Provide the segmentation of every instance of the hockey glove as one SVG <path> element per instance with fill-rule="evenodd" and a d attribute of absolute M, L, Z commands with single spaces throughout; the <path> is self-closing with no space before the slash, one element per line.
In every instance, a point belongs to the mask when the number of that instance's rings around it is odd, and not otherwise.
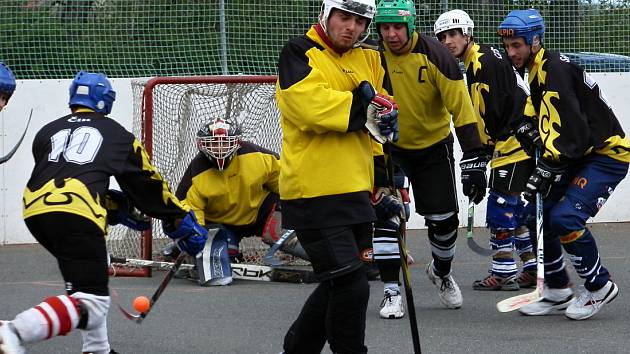
<path fill-rule="evenodd" d="M 389 188 L 383 187 L 377 187 L 371 197 L 371 201 L 378 219 L 382 220 L 387 219 L 395 215 L 400 215 L 400 214 L 404 207 L 403 203 L 396 196 L 392 195 Z"/>
<path fill-rule="evenodd" d="M 486 167 L 491 158 L 481 150 L 477 151 L 473 151 L 465 152 L 460 163 L 463 194 L 471 199 L 476 204 L 480 203 L 483 199 L 486 193 L 487 184 L 486 171 Z"/>
<path fill-rule="evenodd" d="M 141 231 L 145 231 L 151 227 L 150 218 L 135 208 L 131 202 L 122 191 L 110 189 L 106 195 L 106 199 L 105 206 L 107 210 L 107 223 L 110 225 L 122 224 L 134 230 Z"/>
<path fill-rule="evenodd" d="M 175 241 L 180 250 L 193 257 L 203 250 L 207 239 L 207 230 L 199 224 L 193 211 L 190 211 L 181 221 L 177 227 L 174 222 L 164 222 L 163 227 L 164 233 Z"/>
<path fill-rule="evenodd" d="M 558 163 L 554 163 L 542 158 L 538 160 L 535 170 L 529 178 L 524 193 L 524 198 L 530 202 L 535 202 L 536 198 L 536 193 L 541 193 L 543 198 L 547 197 L 552 187 L 555 183 L 559 182 L 564 172 L 564 166 Z"/>
<path fill-rule="evenodd" d="M 363 81 L 359 86 L 359 91 L 364 102 L 368 105 L 367 114 L 366 128 L 372 137 L 380 143 L 384 143 L 388 141 L 394 142 L 398 140 L 398 107 L 393 98 L 377 93 L 369 82 Z"/>
<path fill-rule="evenodd" d="M 526 117 L 524 117 L 522 121 L 515 131 L 514 133 L 515 137 L 519 142 L 525 152 L 530 156 L 534 156 L 534 151 L 538 149 L 542 150 L 543 146 L 542 140 L 538 130 L 537 121 Z"/>

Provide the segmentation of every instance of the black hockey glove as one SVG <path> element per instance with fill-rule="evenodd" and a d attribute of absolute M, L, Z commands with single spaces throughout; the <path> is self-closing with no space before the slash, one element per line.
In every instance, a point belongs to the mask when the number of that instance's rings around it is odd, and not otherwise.
<path fill-rule="evenodd" d="M 529 178 L 524 193 L 524 198 L 530 202 L 535 202 L 536 198 L 536 193 L 541 193 L 543 198 L 547 197 L 552 187 L 555 183 L 559 182 L 564 172 L 564 166 L 558 163 L 551 162 L 542 158 L 538 160 L 535 170 Z"/>
<path fill-rule="evenodd" d="M 151 218 L 141 212 L 136 208 L 134 206 L 131 200 L 121 191 L 111 189 L 106 193 L 105 206 L 107 210 L 107 223 L 110 225 L 122 224 L 134 230 L 141 231 L 148 230 L 151 226 Z"/>
<path fill-rule="evenodd" d="M 404 207 L 403 202 L 393 195 L 392 194 L 390 189 L 385 187 L 377 187 L 371 197 L 371 201 L 378 219 L 381 220 L 387 219 L 393 216 L 400 214 Z"/>
<path fill-rule="evenodd" d="M 462 187 L 464 195 L 468 197 L 476 204 L 482 201 L 485 196 L 487 186 L 486 169 L 487 163 L 492 159 L 482 150 L 465 152 L 460 162 Z"/>
<path fill-rule="evenodd" d="M 524 117 L 514 133 L 515 136 L 526 153 L 530 156 L 534 156 L 534 151 L 537 149 L 542 150 L 543 146 L 542 140 L 538 130 L 537 121 L 526 117 Z"/>

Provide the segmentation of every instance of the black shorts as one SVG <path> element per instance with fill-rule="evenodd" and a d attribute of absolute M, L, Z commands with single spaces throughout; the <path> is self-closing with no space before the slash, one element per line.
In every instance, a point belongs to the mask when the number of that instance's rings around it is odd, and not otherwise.
<path fill-rule="evenodd" d="M 453 212 L 457 213 L 459 209 L 457 199 L 457 195 L 452 142 L 442 142 L 421 150 L 405 150 L 398 148 L 392 148 L 394 160 L 404 171 L 410 181 L 415 203 L 416 212 L 421 215 L 438 214 Z"/>
<path fill-rule="evenodd" d="M 373 227 L 372 223 L 362 223 L 357 225 L 340 226 L 318 229 L 308 229 L 296 230 L 297 237 L 309 257 L 316 276 L 320 281 L 332 279 L 352 272 L 362 267 L 363 263 L 360 259 L 360 250 L 371 244 L 373 231 Z"/>
<path fill-rule="evenodd" d="M 535 167 L 535 163 L 533 159 L 527 159 L 514 163 L 491 169 L 489 184 L 489 188 L 493 189 L 506 194 L 522 193 L 525 189 L 526 184 Z"/>
<path fill-rule="evenodd" d="M 83 292 L 100 296 L 108 296 L 108 265 L 106 245 L 103 233 L 99 227 L 91 221 L 83 217 L 73 214 L 61 212 L 52 212 L 29 217 L 25 220 L 26 226 L 39 243 L 43 246 L 56 258 L 69 294 L 76 292 Z"/>

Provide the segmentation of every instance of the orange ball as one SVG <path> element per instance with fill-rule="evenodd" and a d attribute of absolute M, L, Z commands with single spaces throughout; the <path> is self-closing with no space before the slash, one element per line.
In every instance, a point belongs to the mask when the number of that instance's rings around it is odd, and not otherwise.
<path fill-rule="evenodd" d="M 150 306 L 150 300 L 145 296 L 139 296 L 134 299 L 133 304 L 133 308 L 137 311 L 141 313 L 143 313 L 149 310 Z"/>

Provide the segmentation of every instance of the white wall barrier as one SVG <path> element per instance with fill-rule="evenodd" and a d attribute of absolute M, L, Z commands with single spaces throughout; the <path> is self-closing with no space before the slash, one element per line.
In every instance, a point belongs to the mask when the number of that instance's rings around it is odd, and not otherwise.
<path fill-rule="evenodd" d="M 45 124 L 68 113 L 68 90 L 71 80 L 19 80 L 15 93 L 6 109 L 0 113 L 1 135 L 0 151 L 3 156 L 15 145 L 25 126 L 30 109 L 33 108 L 33 118 L 23 143 L 10 161 L 0 166 L 0 244 L 31 243 L 35 241 L 28 231 L 22 219 L 22 193 L 34 164 L 31 151 L 32 141 L 37 131 Z M 597 73 L 592 75 L 604 90 L 610 103 L 625 129 L 626 133 L 630 133 L 630 104 L 627 99 L 627 92 L 630 92 L 630 73 Z M 630 221 L 630 209 L 621 207 L 622 201 L 630 199 L 630 181 L 624 180 L 593 222 L 615 222 Z M 130 79 L 113 79 L 112 83 L 117 94 L 111 116 L 130 129 L 132 120 L 132 97 Z M 475 226 L 483 226 L 485 222 L 485 209 L 486 205 L 484 200 L 475 210 Z M 466 221 L 467 200 L 460 192 L 459 198 L 460 210 L 460 221 L 463 225 Z M 414 213 L 408 225 L 411 228 L 425 228 L 423 218 Z M 455 148 L 456 162 L 462 156 L 457 142 Z"/>

